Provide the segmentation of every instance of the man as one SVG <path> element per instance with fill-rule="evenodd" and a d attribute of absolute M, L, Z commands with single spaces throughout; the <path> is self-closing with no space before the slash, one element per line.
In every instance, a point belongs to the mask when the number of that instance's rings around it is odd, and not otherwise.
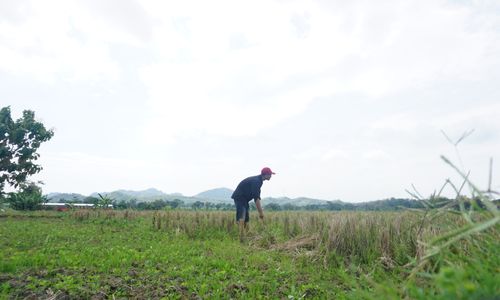
<path fill-rule="evenodd" d="M 262 185 L 264 180 L 269 180 L 275 174 L 270 168 L 266 167 L 261 170 L 261 175 L 248 177 L 239 183 L 231 198 L 234 199 L 236 210 L 236 220 L 239 225 L 240 240 L 243 241 L 245 233 L 249 228 L 248 224 L 249 220 L 249 201 L 254 200 L 258 211 L 260 220 L 264 218 L 263 210 L 262 210 L 260 194 Z"/>

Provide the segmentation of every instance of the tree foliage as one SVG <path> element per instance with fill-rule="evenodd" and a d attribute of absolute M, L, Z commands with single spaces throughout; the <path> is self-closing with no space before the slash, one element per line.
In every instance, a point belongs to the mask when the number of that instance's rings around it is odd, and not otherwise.
<path fill-rule="evenodd" d="M 9 193 L 9 197 L 6 198 L 11 208 L 18 210 L 36 210 L 41 208 L 41 204 L 48 201 L 45 196 L 43 196 L 41 188 L 33 182 L 23 183 L 20 186 L 20 190 L 16 193 Z"/>
<path fill-rule="evenodd" d="M 22 184 L 26 184 L 28 177 L 41 171 L 42 167 L 34 162 L 41 156 L 36 152 L 42 143 L 51 139 L 53 135 L 53 130 L 47 130 L 43 124 L 35 120 L 35 113 L 30 110 L 24 110 L 22 117 L 15 121 L 12 119 L 10 107 L 3 107 L 0 111 L 0 196 L 2 195 L 7 184 L 15 188 L 19 188 Z"/>
<path fill-rule="evenodd" d="M 104 195 L 104 196 L 98 193 L 99 198 L 97 202 L 93 205 L 98 208 L 102 208 L 106 209 L 110 207 L 111 204 L 112 206 L 113 201 L 114 200 L 107 195 Z"/>

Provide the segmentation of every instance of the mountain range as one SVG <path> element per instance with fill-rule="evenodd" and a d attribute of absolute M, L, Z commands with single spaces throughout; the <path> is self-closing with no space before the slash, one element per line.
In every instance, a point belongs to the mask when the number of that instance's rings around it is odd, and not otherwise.
<path fill-rule="evenodd" d="M 51 193 L 46 195 L 49 202 L 91 202 L 100 196 L 107 197 L 117 203 L 133 201 L 137 203 L 150 203 L 158 200 L 169 201 L 181 200 L 185 206 L 191 206 L 193 203 L 198 202 L 217 204 L 233 204 L 231 197 L 233 190 L 226 188 L 219 188 L 208 190 L 192 196 L 186 196 L 179 193 L 174 193 L 168 194 L 153 188 L 141 191 L 119 190 L 111 192 L 93 193 L 88 196 L 72 193 Z M 303 197 L 296 198 L 280 197 L 263 198 L 263 205 L 277 204 L 284 209 L 293 209 L 298 207 L 315 210 L 317 209 L 340 210 L 397 210 L 403 207 L 412 208 L 422 208 L 422 204 L 418 201 L 407 199 L 395 199 L 395 198 L 358 203 L 350 203 L 337 200 L 326 200 Z"/>
<path fill-rule="evenodd" d="M 186 196 L 179 193 L 172 193 L 168 194 L 154 188 L 150 188 L 142 191 L 122 190 L 118 190 L 110 192 L 93 193 L 87 196 L 75 193 L 51 193 L 46 196 L 50 202 L 65 202 L 69 201 L 74 202 L 82 202 L 89 197 L 98 198 L 99 194 L 103 196 L 108 197 L 118 202 L 135 200 L 138 202 L 151 202 L 157 200 L 169 200 L 171 201 L 176 199 L 181 200 L 186 204 L 190 204 L 196 201 L 218 203 L 233 203 L 231 197 L 233 190 L 224 187 L 222 188 L 217 188 L 204 191 L 193 196 Z M 274 203 L 282 205 L 287 204 L 292 204 L 297 206 L 301 206 L 327 203 L 332 201 L 302 197 L 298 198 L 278 197 L 269 197 L 263 199 L 267 205 L 269 203 Z"/>

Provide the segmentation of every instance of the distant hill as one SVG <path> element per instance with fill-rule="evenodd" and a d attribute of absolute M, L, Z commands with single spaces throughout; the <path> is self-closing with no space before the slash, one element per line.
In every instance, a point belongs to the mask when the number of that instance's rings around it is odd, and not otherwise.
<path fill-rule="evenodd" d="M 263 205 L 277 204 L 285 209 L 342 210 L 397 210 L 403 208 L 422 208 L 421 202 L 408 199 L 395 199 L 395 198 L 359 203 L 350 203 L 337 200 L 326 200 L 303 197 L 294 198 L 282 197 L 270 197 L 262 199 Z M 187 207 L 196 202 L 210 202 L 214 204 L 233 204 L 231 197 L 233 190 L 226 188 L 218 188 L 205 191 L 191 197 L 176 193 L 168 194 L 153 188 L 140 191 L 120 190 L 109 192 L 101 192 L 100 194 L 110 198 L 117 203 L 132 201 L 138 203 L 145 202 L 147 203 L 159 200 L 168 201 L 181 200 Z M 88 196 L 75 193 L 51 193 L 47 195 L 49 202 L 83 202 L 89 198 L 99 198 L 98 193 L 93 193 Z"/>
<path fill-rule="evenodd" d="M 75 193 L 51 193 L 47 195 L 49 202 L 83 202 L 89 198 L 99 198 L 99 193 L 103 196 L 111 198 L 114 201 L 118 203 L 124 201 L 134 201 L 138 203 L 143 202 L 152 202 L 158 200 L 167 200 L 171 201 L 176 200 L 181 200 L 186 204 L 190 204 L 199 201 L 205 202 L 210 200 L 194 197 L 190 197 L 177 193 L 168 194 L 153 188 L 143 190 L 141 191 L 123 190 L 118 190 L 110 192 L 96 192 L 87 196 Z"/>
<path fill-rule="evenodd" d="M 150 188 L 145 190 L 139 191 L 123 190 L 119 190 L 111 192 L 103 192 L 99 194 L 106 196 L 117 201 L 125 201 L 136 200 L 139 202 L 147 202 L 156 200 L 161 199 L 166 199 L 169 195 L 159 190 L 152 188 Z M 98 193 L 93 193 L 89 196 L 94 197 L 99 197 Z"/>
<path fill-rule="evenodd" d="M 332 201 L 325 200 L 315 199 L 303 197 L 295 198 L 281 197 L 277 198 L 271 197 L 267 197 L 262 200 L 264 204 L 265 205 L 271 203 L 282 205 L 288 204 L 297 206 L 316 205 L 326 204 Z"/>
<path fill-rule="evenodd" d="M 86 196 L 80 194 L 74 193 L 51 193 L 47 195 L 46 195 L 49 202 L 83 202 L 86 197 Z"/>
<path fill-rule="evenodd" d="M 232 197 L 233 190 L 226 188 L 215 188 L 217 189 L 213 189 L 202 192 L 192 197 L 199 198 L 201 198 L 210 200 L 231 201 L 232 203 L 231 195 Z"/>

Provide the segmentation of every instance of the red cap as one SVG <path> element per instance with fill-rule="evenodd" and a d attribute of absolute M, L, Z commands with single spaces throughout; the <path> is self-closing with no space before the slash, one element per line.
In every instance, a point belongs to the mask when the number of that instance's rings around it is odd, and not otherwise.
<path fill-rule="evenodd" d="M 261 170 L 261 175 L 269 175 L 273 174 L 273 175 L 276 173 L 272 172 L 272 170 L 270 168 L 266 167 Z"/>

